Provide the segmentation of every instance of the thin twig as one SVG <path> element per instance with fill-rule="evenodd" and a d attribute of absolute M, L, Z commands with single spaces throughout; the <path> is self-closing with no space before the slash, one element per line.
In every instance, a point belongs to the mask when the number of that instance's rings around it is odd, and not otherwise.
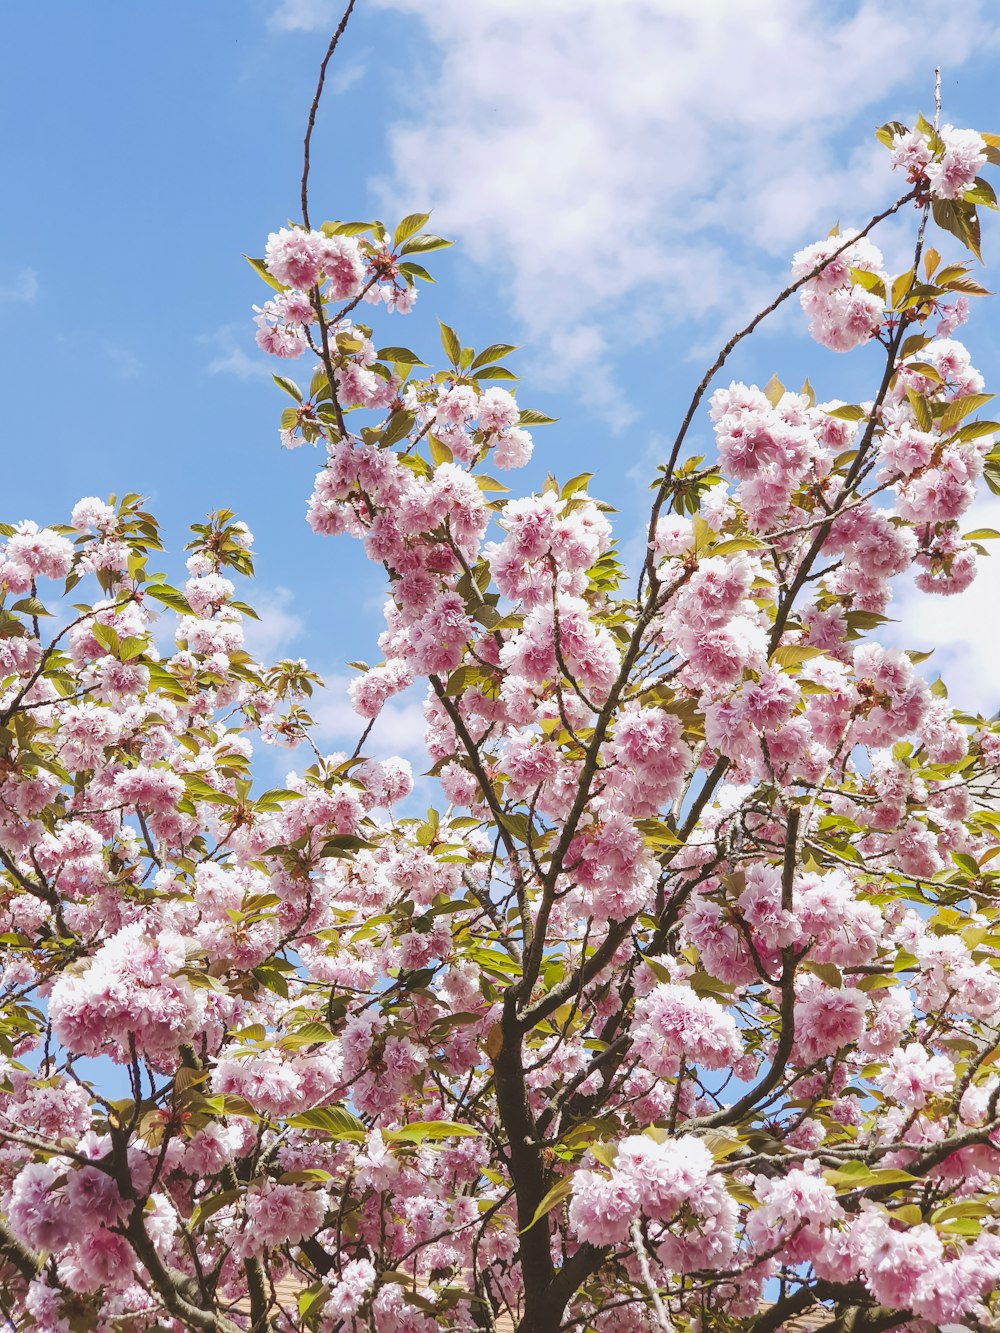
<path fill-rule="evenodd" d="M 641 1274 L 652 1304 L 657 1323 L 662 1333 L 674 1333 L 674 1327 L 662 1302 L 658 1288 L 653 1278 L 639 1220 L 635 1219 L 631 1225 L 631 1235 L 634 1251 L 638 1260 Z"/>
<path fill-rule="evenodd" d="M 355 0 L 350 0 L 338 26 L 333 35 L 321 65 L 317 86 L 309 113 L 303 151 L 303 170 L 301 182 L 301 206 L 304 225 L 307 229 L 311 227 L 308 210 L 308 183 L 310 168 L 310 153 L 311 139 L 316 117 L 324 86 L 327 66 L 347 25 L 355 4 Z"/>

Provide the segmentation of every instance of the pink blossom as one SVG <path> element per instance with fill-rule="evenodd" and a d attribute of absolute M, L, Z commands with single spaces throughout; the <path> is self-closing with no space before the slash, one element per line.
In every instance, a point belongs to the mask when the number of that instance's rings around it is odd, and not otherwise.
<path fill-rule="evenodd" d="M 959 130 L 949 125 L 944 125 L 939 132 L 944 148 L 940 158 L 935 158 L 926 167 L 926 174 L 932 194 L 941 199 L 958 199 L 972 186 L 979 172 L 986 162 L 986 144 L 977 132 L 969 130 Z"/>
<path fill-rule="evenodd" d="M 573 1187 L 569 1205 L 569 1225 L 580 1241 L 598 1246 L 613 1245 L 626 1241 L 631 1223 L 638 1215 L 640 1207 L 638 1187 L 631 1177 L 616 1171 L 609 1177 L 600 1172 L 579 1168 L 573 1175 Z"/>
<path fill-rule="evenodd" d="M 842 1047 L 856 1043 L 861 1037 L 864 1030 L 864 1020 L 869 1001 L 865 992 L 848 987 L 834 989 L 827 986 L 817 977 L 806 976 L 796 985 L 796 1048 L 803 1063 L 833 1054 Z"/>
<path fill-rule="evenodd" d="M 683 1056 L 693 1064 L 709 1069 L 722 1069 L 739 1058 L 743 1049 L 734 1018 L 714 999 L 699 996 L 687 986 L 661 983 L 636 1003 L 633 1036 L 635 1053 L 650 1070 L 663 1076 L 670 1076 L 677 1071 L 679 1057 Z"/>
<path fill-rule="evenodd" d="M 317 281 L 321 260 L 319 246 L 323 234 L 296 228 L 283 228 L 269 235 L 265 251 L 265 262 L 270 273 L 279 282 L 290 287 L 304 289 L 312 287 Z"/>
<path fill-rule="evenodd" d="M 660 1142 L 645 1135 L 635 1135 L 621 1141 L 614 1165 L 614 1175 L 623 1177 L 634 1186 L 642 1212 L 652 1218 L 668 1221 L 707 1181 L 714 1164 L 713 1158 L 701 1139 L 687 1134 Z"/>
<path fill-rule="evenodd" d="M 273 1183 L 247 1193 L 245 1207 L 249 1225 L 244 1236 L 244 1243 L 250 1252 L 258 1253 L 265 1249 L 300 1240 L 313 1234 L 321 1227 L 328 1203 L 326 1191 L 305 1189 L 301 1186 Z"/>
<path fill-rule="evenodd" d="M 889 1056 L 887 1069 L 875 1079 L 883 1091 L 909 1109 L 921 1110 L 931 1097 L 946 1095 L 954 1085 L 955 1073 L 951 1062 L 943 1055 L 930 1055 L 923 1046 L 912 1043 L 903 1048 L 894 1050 Z"/>

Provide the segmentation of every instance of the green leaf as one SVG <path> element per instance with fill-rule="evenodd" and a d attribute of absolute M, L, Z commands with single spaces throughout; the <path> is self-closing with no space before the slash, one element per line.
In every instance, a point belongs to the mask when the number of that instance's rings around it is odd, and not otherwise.
<path fill-rule="evenodd" d="M 423 253 L 452 246 L 454 242 L 429 233 L 422 233 L 412 237 L 401 247 L 400 254 L 405 255 L 417 253 Z"/>
<path fill-rule="evenodd" d="M 277 386 L 282 389 L 296 401 L 302 404 L 303 400 L 302 393 L 298 386 L 290 379 L 286 377 L 273 374 L 272 379 Z"/>
<path fill-rule="evenodd" d="M 289 290 L 286 286 L 277 281 L 269 272 L 266 267 L 263 260 L 254 258 L 248 255 L 244 255 L 244 257 L 255 272 L 271 287 L 275 290 L 281 292 Z"/>
<path fill-rule="evenodd" d="M 286 802 L 303 798 L 303 793 L 288 789 L 278 789 L 266 790 L 254 803 L 257 810 L 277 810 Z"/>
<path fill-rule="evenodd" d="M 780 666 L 787 667 L 798 666 L 811 659 L 822 654 L 822 650 L 815 647 L 795 644 L 781 646 L 775 649 L 771 656 L 771 660 Z"/>
<path fill-rule="evenodd" d="M 957 441 L 965 442 L 977 439 L 1000 431 L 1000 422 L 984 420 L 969 423 L 959 429 L 955 436 Z"/>
<path fill-rule="evenodd" d="M 975 878 L 979 876 L 980 870 L 978 863 L 973 857 L 966 853 L 958 852 L 951 852 L 951 858 L 956 865 L 968 874 Z"/>
<path fill-rule="evenodd" d="M 954 236 L 982 262 L 980 243 L 980 227 L 974 204 L 958 201 L 939 199 L 932 199 L 932 215 L 937 225 Z"/>
<path fill-rule="evenodd" d="M 429 363 L 423 362 L 416 354 L 407 348 L 399 347 L 386 347 L 377 352 L 377 359 L 395 364 L 418 366 L 425 366 Z"/>
<path fill-rule="evenodd" d="M 164 583 L 151 583 L 144 588 L 144 593 L 155 598 L 169 608 L 187 616 L 193 614 L 191 606 L 184 594 Z"/>
<path fill-rule="evenodd" d="M 875 295 L 884 302 L 888 299 L 884 282 L 880 276 L 867 270 L 852 268 L 851 273 L 852 282 Z"/>
<path fill-rule="evenodd" d="M 475 370 L 492 362 L 498 361 L 507 355 L 517 350 L 516 345 L 497 343 L 489 346 L 477 355 L 472 363 L 472 369 Z"/>
<path fill-rule="evenodd" d="M 352 221 L 354 222 L 323 222 L 321 229 L 326 235 L 331 236 L 339 235 L 352 237 L 370 231 L 374 224 L 370 222 Z"/>
<path fill-rule="evenodd" d="M 330 1290 L 320 1282 L 312 1285 L 298 1294 L 298 1311 L 301 1319 L 305 1319 L 319 1311 L 329 1298 Z"/>
<path fill-rule="evenodd" d="M 931 430 L 933 423 L 931 410 L 926 398 L 911 388 L 907 386 L 905 390 L 906 396 L 920 429 L 926 432 Z"/>
<path fill-rule="evenodd" d="M 305 1169 L 282 1172 L 278 1179 L 278 1183 L 287 1184 L 298 1184 L 321 1183 L 332 1179 L 331 1173 L 320 1168 L 305 1168 Z"/>
<path fill-rule="evenodd" d="M 415 414 L 405 409 L 400 409 L 392 414 L 380 435 L 380 443 L 384 446 L 392 445 L 407 436 L 415 423 Z"/>
<path fill-rule="evenodd" d="M 516 838 L 526 844 L 533 839 L 533 829 L 527 813 L 523 811 L 515 812 L 499 812 L 499 819 L 504 828 Z"/>
<path fill-rule="evenodd" d="M 20 599 L 9 608 L 12 612 L 25 614 L 35 617 L 44 617 L 52 615 L 37 597 L 31 596 Z"/>
<path fill-rule="evenodd" d="M 147 639 L 134 636 L 127 636 L 120 640 L 118 656 L 122 662 L 127 662 L 141 656 L 148 648 Z"/>
<path fill-rule="evenodd" d="M 594 474 L 590 472 L 583 472 L 575 476 L 569 480 L 562 486 L 560 494 L 562 499 L 566 499 L 575 494 L 582 491 L 585 492 L 589 483 Z"/>
<path fill-rule="evenodd" d="M 344 857 L 355 851 L 369 849 L 374 845 L 365 839 L 352 835 L 338 835 L 325 842 L 319 853 L 319 857 Z"/>
<path fill-rule="evenodd" d="M 474 379 L 480 380 L 482 379 L 493 380 L 516 381 L 519 377 L 511 371 L 506 366 L 498 365 L 488 366 L 480 370 L 471 372 Z"/>
<path fill-rule="evenodd" d="M 237 801 L 235 797 L 215 789 L 202 778 L 192 773 L 184 774 L 185 788 L 189 796 L 196 801 L 204 801 L 217 804 L 236 805 Z"/>
<path fill-rule="evenodd" d="M 313 1129 L 323 1132 L 333 1138 L 363 1142 L 367 1136 L 366 1127 L 360 1119 L 340 1106 L 316 1108 L 288 1118 L 286 1122 L 292 1128 Z"/>
<path fill-rule="evenodd" d="M 726 539 L 713 545 L 710 552 L 714 555 L 727 555 L 754 550 L 763 549 L 764 543 L 749 537 L 736 537 Z"/>
<path fill-rule="evenodd" d="M 427 270 L 420 265 L 412 262 L 405 262 L 398 265 L 399 271 L 409 277 L 418 277 L 427 282 L 434 283 L 435 279 Z"/>
<path fill-rule="evenodd" d="M 239 1199 L 243 1191 L 238 1187 L 225 1190 L 198 1204 L 193 1211 L 189 1223 L 191 1230 L 196 1230 L 203 1221 Z"/>
<path fill-rule="evenodd" d="M 458 367 L 461 354 L 461 346 L 459 338 L 453 329 L 439 320 L 442 344 L 446 355 L 453 367 Z"/>
<path fill-rule="evenodd" d="M 557 418 L 550 417 L 534 409 L 522 409 L 520 413 L 519 422 L 519 426 L 526 426 L 551 424 L 557 421 Z"/>
<path fill-rule="evenodd" d="M 833 418 L 850 421 L 859 421 L 867 418 L 867 412 L 861 407 L 857 405 L 845 405 L 832 409 L 827 409 L 825 413 Z"/>
<path fill-rule="evenodd" d="M 480 1136 L 480 1131 L 467 1124 L 449 1121 L 420 1121 L 413 1122 L 398 1130 L 382 1130 L 384 1139 L 391 1142 L 419 1143 L 457 1137 Z"/>
<path fill-rule="evenodd" d="M 636 828 L 641 832 L 646 843 L 657 850 L 674 847 L 681 846 L 681 841 L 665 821 L 661 819 L 651 818 L 636 821 Z"/>
<path fill-rule="evenodd" d="M 871 1186 L 895 1184 L 906 1185 L 917 1183 L 917 1178 L 902 1170 L 886 1169 L 873 1169 L 859 1161 L 850 1161 L 840 1168 L 826 1170 L 823 1174 L 829 1183 L 849 1189 L 866 1188 Z"/>
<path fill-rule="evenodd" d="M 991 400 L 996 395 L 990 394 L 971 394 L 958 398 L 949 404 L 942 415 L 939 422 L 939 428 L 943 434 L 949 433 L 964 417 L 977 410 Z"/>
<path fill-rule="evenodd" d="M 807 960 L 804 965 L 807 970 L 821 979 L 832 989 L 841 989 L 843 985 L 843 979 L 839 968 L 833 963 L 814 962 Z"/>
<path fill-rule="evenodd" d="M 949 291 L 953 291 L 968 295 L 979 296 L 986 296 L 994 294 L 972 279 L 963 275 L 940 284 L 944 288 Z"/>
<path fill-rule="evenodd" d="M 763 391 L 772 407 L 776 407 L 785 393 L 785 387 L 776 374 L 772 374 Z"/>
<path fill-rule="evenodd" d="M 898 121 L 890 121 L 877 128 L 874 135 L 882 144 L 891 149 L 895 137 L 905 135 L 908 131 L 908 127 Z"/>
<path fill-rule="evenodd" d="M 335 1034 L 326 1024 L 314 1021 L 306 1023 L 281 1038 L 279 1045 L 286 1050 L 297 1050 L 307 1046 L 319 1044 L 328 1044 L 336 1039 Z"/>
<path fill-rule="evenodd" d="M 944 384 L 945 380 L 937 369 L 929 363 L 918 361 L 907 361 L 905 365 L 905 369 L 916 373 L 938 384 Z"/>
<path fill-rule="evenodd" d="M 435 435 L 432 432 L 428 437 L 429 452 L 433 461 L 436 465 L 453 462 L 454 456 L 452 450 Z"/>
<path fill-rule="evenodd" d="M 964 192 L 963 198 L 966 203 L 982 205 L 993 209 L 997 208 L 997 197 L 990 183 L 983 178 L 977 177 L 972 187 Z"/>
<path fill-rule="evenodd" d="M 397 247 L 412 236 L 419 232 L 429 219 L 430 213 L 414 213 L 407 216 L 400 221 L 393 234 L 393 248 Z"/>
<path fill-rule="evenodd" d="M 915 269 L 910 270 L 896 277 L 892 283 L 891 294 L 891 303 L 894 309 L 898 309 L 909 294 L 915 279 Z M 883 297 L 884 299 L 884 286 L 879 279 L 879 284 L 882 288 Z M 873 292 L 876 288 L 868 288 Z"/>
<path fill-rule="evenodd" d="M 519 1234 L 523 1234 L 532 1228 L 541 1218 L 545 1216 L 571 1195 L 573 1186 L 573 1176 L 565 1176 L 548 1190 L 538 1205 L 532 1218 L 527 1227 Z"/>
<path fill-rule="evenodd" d="M 91 628 L 91 633 L 96 642 L 110 654 L 118 658 L 120 653 L 120 637 L 115 629 L 106 625 L 95 622 Z"/>

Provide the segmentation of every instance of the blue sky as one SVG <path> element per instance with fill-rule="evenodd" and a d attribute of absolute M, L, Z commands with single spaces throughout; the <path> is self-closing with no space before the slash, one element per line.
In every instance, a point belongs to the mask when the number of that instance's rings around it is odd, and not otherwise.
<path fill-rule="evenodd" d="M 432 359 L 439 315 L 469 343 L 519 342 L 520 401 L 561 419 L 536 435 L 536 460 L 513 484 L 592 470 L 592 490 L 619 507 L 622 543 L 635 542 L 647 480 L 714 346 L 782 282 L 791 252 L 841 224 L 860 224 L 897 189 L 871 131 L 878 122 L 930 108 L 934 63 L 944 66 L 945 120 L 1000 131 L 994 83 L 1000 24 L 991 5 L 957 0 L 944 23 L 930 0 L 829 5 L 790 0 L 361 0 L 333 67 L 314 142 L 312 216 L 394 219 L 433 206 L 435 228 L 459 244 L 432 259 L 438 286 L 424 289 L 414 317 L 379 316 L 378 345 L 405 343 Z M 254 346 L 250 307 L 264 290 L 242 259 L 297 210 L 302 132 L 318 65 L 341 0 L 179 0 L 172 4 L 53 0 L 4 10 L 8 62 L 0 96 L 5 135 L 5 205 L 0 212 L 0 327 L 6 460 L 2 518 L 62 521 L 81 494 L 147 493 L 176 551 L 188 522 L 223 504 L 236 509 L 257 535 L 258 583 L 249 598 L 266 612 L 254 644 L 266 653 L 307 657 L 336 687 L 319 707 L 330 748 L 355 735 L 337 687 L 349 659 L 376 660 L 382 581 L 351 542 L 314 538 L 302 518 L 318 456 L 277 447 L 281 396 Z M 947 602 L 900 597 L 900 642 L 933 647 L 961 702 L 997 708 L 992 646 L 982 632 L 1000 597 L 1000 576 L 990 567 L 970 593 Z M 732 362 L 732 376 L 798 384 L 807 372 L 820 397 L 865 397 L 875 362 L 863 353 L 842 359 L 810 343 L 793 308 Z M 1000 314 L 984 305 L 966 333 L 989 385 L 1000 379 Z M 377 748 L 415 753 L 420 709 L 402 702 L 387 714 Z M 908 218 L 886 232 L 886 252 L 903 268 Z M 986 262 L 1000 257 L 1000 228 L 987 227 Z M 982 505 L 974 522 L 999 526 L 996 503 Z"/>

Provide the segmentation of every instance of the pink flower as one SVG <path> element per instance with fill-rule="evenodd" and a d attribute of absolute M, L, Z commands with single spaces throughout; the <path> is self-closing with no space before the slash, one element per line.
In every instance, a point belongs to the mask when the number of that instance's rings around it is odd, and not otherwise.
<path fill-rule="evenodd" d="M 681 1055 L 693 1064 L 709 1069 L 723 1069 L 742 1056 L 743 1049 L 734 1018 L 715 1000 L 699 996 L 686 985 L 660 984 L 636 1002 L 632 1033 L 635 1053 L 650 1071 L 666 1077 L 676 1073 Z"/>
<path fill-rule="evenodd" d="M 930 1055 L 925 1048 L 915 1043 L 911 1043 L 905 1047 L 894 1051 L 889 1056 L 887 1069 L 876 1077 L 876 1082 L 888 1096 L 892 1097 L 911 1110 L 922 1110 L 930 1097 L 946 1095 L 954 1086 L 955 1072 L 950 1060 L 941 1055 Z"/>
<path fill-rule="evenodd" d="M 363 284 L 365 272 L 357 241 L 354 237 L 340 236 L 328 237 L 321 233 L 315 243 L 317 257 L 326 281 L 325 294 L 330 300 L 338 302 L 349 300 L 358 294 Z M 304 283 L 296 286 L 310 286 L 312 283 Z"/>
<path fill-rule="evenodd" d="M 977 175 L 987 160 L 985 143 L 977 132 L 969 130 L 958 130 L 946 124 L 939 132 L 944 144 L 944 150 L 940 158 L 932 161 L 926 166 L 926 174 L 932 194 L 941 199 L 959 199 L 973 184 Z"/>
<path fill-rule="evenodd" d="M 627 1137 L 620 1143 L 614 1166 L 614 1173 L 634 1185 L 641 1209 L 648 1217 L 667 1221 L 707 1182 L 715 1161 L 701 1139 L 689 1134 L 659 1142 L 645 1135 Z"/>
<path fill-rule="evenodd" d="M 941 1267 L 944 1255 L 942 1243 L 932 1226 L 920 1224 L 901 1230 L 892 1229 L 884 1213 L 872 1208 L 862 1214 L 854 1224 L 853 1231 L 860 1249 L 862 1266 L 869 1288 L 880 1303 L 894 1309 L 909 1309 L 918 1291 L 926 1290 L 929 1280 Z"/>
<path fill-rule="evenodd" d="M 8 1215 L 14 1234 L 32 1249 L 48 1251 L 61 1249 L 71 1239 L 78 1225 L 77 1215 L 63 1192 L 54 1189 L 57 1173 L 51 1164 L 30 1162 L 18 1173 L 11 1190 Z"/>
<path fill-rule="evenodd" d="M 820 1176 L 814 1164 L 813 1171 L 792 1168 L 784 1175 L 772 1179 L 760 1175 L 755 1178 L 753 1189 L 761 1205 L 750 1213 L 747 1224 L 747 1237 L 759 1251 L 771 1251 L 784 1241 L 783 1260 L 797 1263 L 808 1261 L 821 1252 L 826 1242 L 826 1230 L 830 1224 L 841 1221 L 845 1215 L 837 1201 L 836 1190 Z"/>
<path fill-rule="evenodd" d="M 277 232 L 269 235 L 265 250 L 265 262 L 270 273 L 279 282 L 292 288 L 307 289 L 316 284 L 321 264 L 320 242 L 323 238 L 321 233 L 313 232 L 298 228 L 283 228 Z"/>
<path fill-rule="evenodd" d="M 147 934 L 141 922 L 124 927 L 100 946 L 81 975 L 62 972 L 51 989 L 49 1013 L 57 1040 L 78 1055 L 95 1055 L 107 1050 L 115 1059 L 128 1059 L 132 1036 L 138 1051 L 158 1066 L 173 1060 L 180 1045 L 192 1038 L 204 1011 L 204 991 L 195 992 L 185 977 L 177 975 L 186 962 L 184 939 L 172 930 L 160 930 L 154 939 Z"/>
<path fill-rule="evenodd" d="M 883 314 L 883 299 L 853 281 L 851 269 L 873 273 L 885 279 L 882 269 L 883 259 L 880 251 L 866 238 L 858 238 L 800 290 L 800 302 L 804 311 L 810 315 L 810 335 L 833 351 L 844 352 L 869 340 L 880 325 Z M 839 250 L 857 232 L 847 231 L 812 245 L 794 255 L 792 269 L 793 277 L 800 278 L 811 272 L 820 261 Z"/>
<path fill-rule="evenodd" d="M 865 992 L 848 987 L 836 989 L 827 986 L 817 977 L 806 975 L 796 985 L 796 1051 L 801 1063 L 808 1063 L 820 1057 L 835 1054 L 841 1047 L 859 1042 L 864 1030 L 864 1019 L 870 1001 Z"/>
<path fill-rule="evenodd" d="M 533 442 L 531 434 L 527 431 L 519 428 L 515 428 L 500 431 L 495 438 L 492 457 L 497 467 L 507 470 L 523 467 L 530 461 L 533 453 Z"/>
<path fill-rule="evenodd" d="M 255 1253 L 289 1242 L 294 1243 L 314 1234 L 322 1225 L 328 1203 L 326 1191 L 306 1189 L 302 1186 L 276 1183 L 266 1185 L 247 1194 L 245 1207 L 249 1225 L 244 1235 L 244 1243 L 249 1251 Z"/>
<path fill-rule="evenodd" d="M 573 1177 L 573 1188 L 569 1206 L 569 1225 L 580 1241 L 598 1246 L 613 1245 L 626 1241 L 631 1223 L 639 1214 L 639 1193 L 637 1185 L 629 1176 L 614 1171 L 610 1177 L 592 1170 L 578 1168 Z"/>
<path fill-rule="evenodd" d="M 517 426 L 520 415 L 515 399 L 508 391 L 498 388 L 490 388 L 483 393 L 479 400 L 479 425 L 482 430 L 500 432 Z"/>

